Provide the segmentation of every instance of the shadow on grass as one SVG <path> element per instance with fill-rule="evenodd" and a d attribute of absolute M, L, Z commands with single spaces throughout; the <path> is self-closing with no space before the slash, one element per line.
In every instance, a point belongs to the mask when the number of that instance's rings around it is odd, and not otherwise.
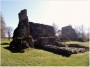
<path fill-rule="evenodd" d="M 42 50 L 48 51 L 55 54 L 64 56 L 65 57 L 70 57 L 71 55 L 72 54 L 66 51 L 57 51 L 50 49 L 41 49 Z M 8 45 L 7 47 L 3 47 L 3 48 L 8 50 L 12 52 L 13 53 L 23 53 L 24 51 L 25 50 L 19 51 L 15 49 L 11 49 Z M 40 48 L 34 48 L 36 49 L 40 49 Z"/>
<path fill-rule="evenodd" d="M 45 49 L 41 48 L 43 49 L 39 48 L 35 48 L 38 49 L 40 49 L 46 51 L 59 55 L 60 55 L 64 57 L 69 57 L 73 54 L 69 52 L 64 50 L 59 51 L 51 49 Z"/>
<path fill-rule="evenodd" d="M 8 50 L 12 52 L 13 53 L 23 53 L 24 51 L 25 50 L 20 51 L 16 49 L 13 49 L 8 46 L 7 47 L 3 47 L 3 48 Z"/>
<path fill-rule="evenodd" d="M 1 43 L 1 45 L 8 45 L 10 43 Z"/>

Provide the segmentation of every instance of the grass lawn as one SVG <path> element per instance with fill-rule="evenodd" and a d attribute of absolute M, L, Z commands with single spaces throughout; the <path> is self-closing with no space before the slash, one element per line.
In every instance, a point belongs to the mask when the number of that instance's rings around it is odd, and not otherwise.
<path fill-rule="evenodd" d="M 13 53 L 8 50 L 3 47 L 5 47 L 10 46 L 8 44 L 4 45 L 5 44 L 1 45 L 1 66 L 89 66 L 89 52 L 81 53 L 77 54 L 73 54 L 69 57 L 64 57 L 60 55 L 55 54 L 50 52 L 38 49 L 26 49 L 24 53 Z M 74 43 L 78 43 L 82 45 L 86 45 L 86 46 L 90 44 L 88 42 L 84 42 L 80 43 L 82 42 L 79 43 L 80 42 L 72 42 Z M 3 43 L 8 43 L 11 41 L 3 39 L 2 42 Z M 70 43 L 71 43 L 71 42 L 67 42 Z"/>
<path fill-rule="evenodd" d="M 67 41 L 69 42 L 64 42 L 62 43 L 69 44 L 78 44 L 84 46 L 89 46 L 89 42 L 84 42 L 72 41 Z"/>

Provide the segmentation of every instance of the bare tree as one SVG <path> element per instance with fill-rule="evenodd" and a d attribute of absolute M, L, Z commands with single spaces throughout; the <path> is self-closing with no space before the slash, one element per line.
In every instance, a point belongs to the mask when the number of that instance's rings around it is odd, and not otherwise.
<path fill-rule="evenodd" d="M 85 31 L 85 27 L 86 26 L 83 25 L 75 27 L 75 30 L 79 38 L 82 38 L 83 40 L 87 40 L 87 33 Z"/>
<path fill-rule="evenodd" d="M 60 41 L 61 31 L 62 30 L 59 30 L 58 26 L 54 23 L 53 22 L 54 33 L 55 31 L 55 36 L 58 41 Z"/>
<path fill-rule="evenodd" d="M 9 26 L 7 26 L 6 31 L 8 38 L 9 39 L 10 39 L 12 34 L 13 28 Z"/>
<path fill-rule="evenodd" d="M 82 24 L 79 28 L 81 33 L 81 37 L 84 38 L 85 38 L 85 26 L 83 25 Z"/>
<path fill-rule="evenodd" d="M 78 37 L 82 36 L 81 35 L 81 33 L 79 27 L 80 26 L 77 26 L 73 29 L 75 29 L 75 33 L 76 32 Z"/>
<path fill-rule="evenodd" d="M 58 34 L 58 27 L 54 22 L 53 25 L 54 30 L 56 37 Z"/>
<path fill-rule="evenodd" d="M 86 36 L 88 41 L 89 41 L 90 35 L 90 27 L 89 29 L 88 27 Z"/>
<path fill-rule="evenodd" d="M 3 17 L 1 13 L 0 15 L 0 34 L 1 32 L 0 37 L 3 38 L 6 36 L 6 25 Z"/>

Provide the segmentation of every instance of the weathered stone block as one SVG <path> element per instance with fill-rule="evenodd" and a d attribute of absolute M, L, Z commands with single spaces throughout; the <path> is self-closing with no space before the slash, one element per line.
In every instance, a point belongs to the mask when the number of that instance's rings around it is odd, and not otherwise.
<path fill-rule="evenodd" d="M 37 39 L 41 37 L 55 37 L 55 35 L 54 28 L 51 26 L 37 23 L 29 22 L 29 26 L 30 34 L 34 39 Z"/>
<path fill-rule="evenodd" d="M 75 40 L 76 42 L 77 38 L 77 35 L 75 31 L 72 27 L 73 26 L 66 26 L 62 28 L 61 40 L 64 41 Z"/>

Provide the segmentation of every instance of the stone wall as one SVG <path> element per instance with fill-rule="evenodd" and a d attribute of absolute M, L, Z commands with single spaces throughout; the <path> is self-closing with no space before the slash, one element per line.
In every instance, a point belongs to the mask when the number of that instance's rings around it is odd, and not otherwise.
<path fill-rule="evenodd" d="M 54 28 L 51 26 L 37 23 L 29 22 L 29 26 L 30 34 L 34 39 L 37 39 L 41 37 L 55 37 L 55 35 Z"/>
<path fill-rule="evenodd" d="M 62 31 L 61 38 L 62 41 L 67 41 L 71 40 L 75 41 L 74 40 L 76 41 L 78 37 L 75 31 L 72 27 L 73 26 L 65 26 L 64 28 L 63 26 L 61 33 Z"/>

